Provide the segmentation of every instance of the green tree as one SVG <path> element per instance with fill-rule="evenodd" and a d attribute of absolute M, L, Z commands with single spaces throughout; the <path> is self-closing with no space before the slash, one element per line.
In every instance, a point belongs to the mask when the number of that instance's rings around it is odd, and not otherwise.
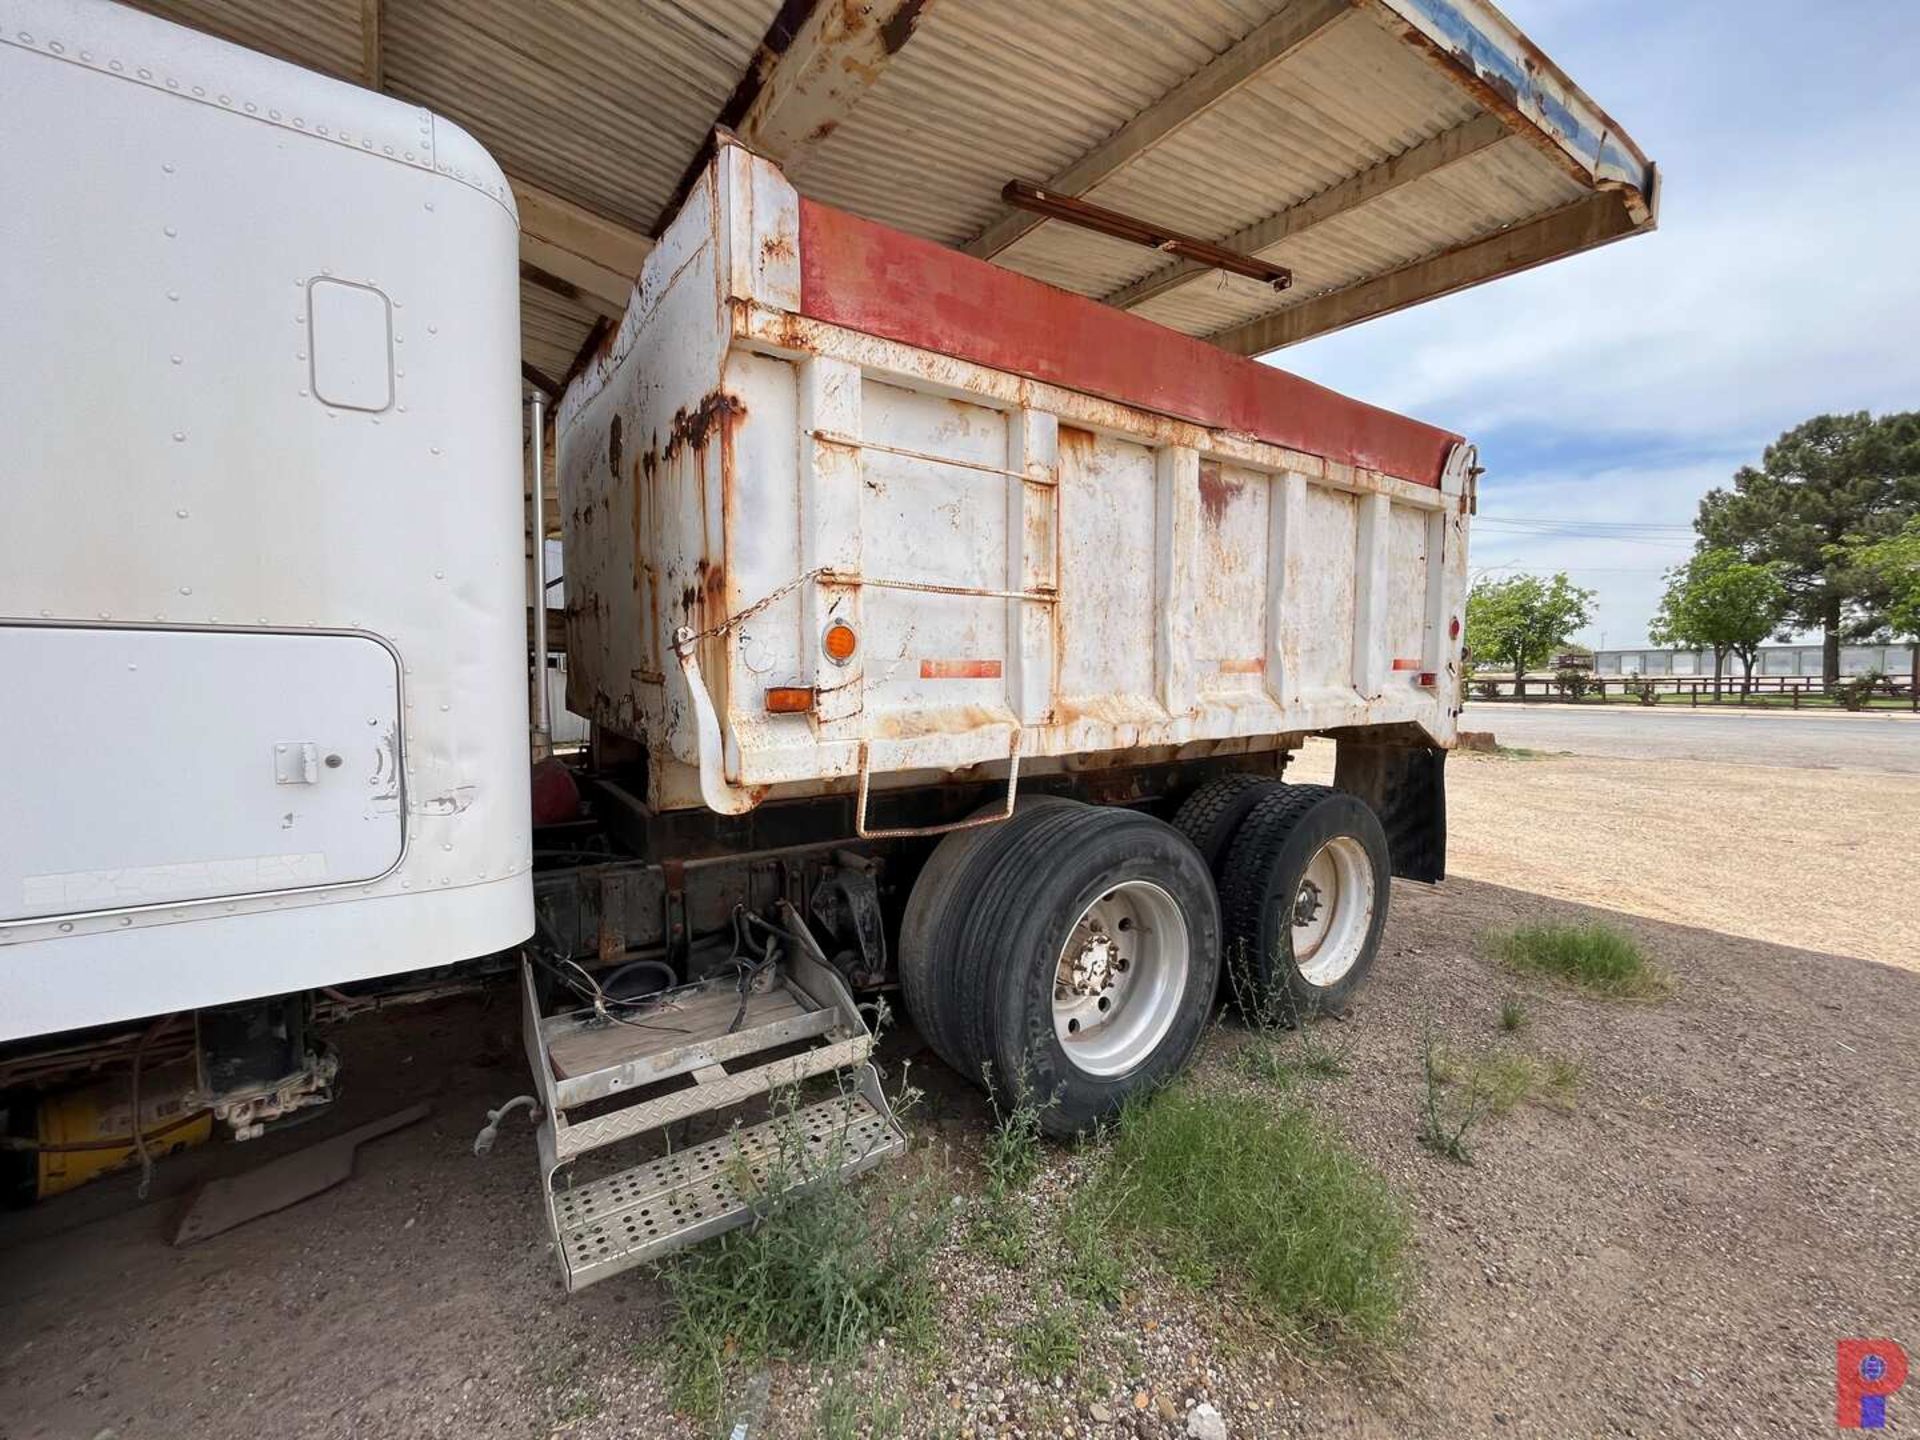
<path fill-rule="evenodd" d="M 1749 694 L 1760 645 L 1779 627 L 1787 611 L 1787 590 L 1774 566 L 1746 562 L 1733 549 L 1717 548 L 1702 551 L 1668 574 L 1667 589 L 1648 633 L 1654 645 L 1712 649 L 1715 658 L 1714 691 L 1716 699 L 1722 694 L 1724 659 L 1730 652 L 1743 662 L 1742 696 Z"/>
<path fill-rule="evenodd" d="M 1528 574 L 1497 580 L 1482 579 L 1471 587 L 1466 604 L 1467 647 L 1475 658 L 1492 658 L 1513 668 L 1516 698 L 1524 695 L 1526 671 L 1543 663 L 1590 619 L 1594 592 L 1572 585 L 1564 571 L 1547 580 Z"/>
<path fill-rule="evenodd" d="M 1909 644 L 1911 681 L 1920 686 L 1920 516 L 1908 520 L 1900 532 L 1874 542 L 1856 542 L 1846 548 L 1845 564 L 1870 583 L 1882 602 L 1887 630 Z"/>
<path fill-rule="evenodd" d="M 1920 509 L 1920 413 L 1906 412 L 1874 417 L 1864 412 L 1816 417 L 1782 434 L 1764 453 L 1760 466 L 1741 467 L 1729 488 L 1714 488 L 1702 499 L 1695 523 L 1703 549 L 1732 549 L 1748 562 L 1776 564 L 1788 596 L 1788 618 L 1823 633 L 1823 669 L 1828 685 L 1838 680 L 1841 633 L 1871 633 L 1885 622 L 1852 562 L 1849 542 L 1884 539 Z"/>

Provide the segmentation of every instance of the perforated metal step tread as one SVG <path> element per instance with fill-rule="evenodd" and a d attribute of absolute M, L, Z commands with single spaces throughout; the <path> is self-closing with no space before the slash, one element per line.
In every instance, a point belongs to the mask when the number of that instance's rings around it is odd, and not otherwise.
<path fill-rule="evenodd" d="M 831 1173 L 856 1174 L 905 1149 L 905 1138 L 892 1120 L 861 1095 L 849 1094 L 795 1111 L 584 1185 L 557 1189 L 552 1196 L 552 1218 L 571 1289 L 744 1224 L 753 1214 L 748 1198 L 778 1173 L 791 1189 L 804 1187 Z"/>

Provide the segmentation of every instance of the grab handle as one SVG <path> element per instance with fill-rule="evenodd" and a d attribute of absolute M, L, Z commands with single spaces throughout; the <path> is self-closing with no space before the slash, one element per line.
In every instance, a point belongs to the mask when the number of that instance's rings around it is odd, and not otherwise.
<path fill-rule="evenodd" d="M 1009 752 L 1009 774 L 1004 806 L 1000 812 L 972 816 L 958 821 L 928 826 L 882 829 L 868 829 L 867 820 L 871 767 L 871 745 L 866 739 L 860 742 L 857 800 L 855 822 L 856 835 L 860 838 L 910 838 L 931 836 L 1001 822 L 1011 817 L 1015 808 L 1022 734 L 1021 728 L 1016 725 L 1011 732 Z"/>

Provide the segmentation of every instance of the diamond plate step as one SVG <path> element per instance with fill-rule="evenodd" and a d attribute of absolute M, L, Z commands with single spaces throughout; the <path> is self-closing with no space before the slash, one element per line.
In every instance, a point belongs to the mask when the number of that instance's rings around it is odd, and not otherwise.
<path fill-rule="evenodd" d="M 556 1123 L 556 1157 L 563 1161 L 680 1120 L 722 1109 L 832 1071 L 857 1065 L 867 1060 L 874 1042 L 865 1033 L 748 1070 L 721 1076 L 660 1097 L 577 1122 Z"/>
<path fill-rule="evenodd" d="M 587 1184 L 557 1190 L 550 1196 L 551 1216 L 570 1290 L 742 1225 L 752 1218 L 751 1196 L 776 1172 L 793 1179 L 788 1189 L 804 1188 L 834 1171 L 851 1176 L 903 1151 L 906 1139 L 888 1113 L 855 1092 L 818 1103 Z"/>

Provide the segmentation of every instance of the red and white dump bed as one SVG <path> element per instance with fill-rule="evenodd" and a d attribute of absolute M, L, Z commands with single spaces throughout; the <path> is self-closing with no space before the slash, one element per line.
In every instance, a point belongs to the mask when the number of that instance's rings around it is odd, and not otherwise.
<path fill-rule="evenodd" d="M 1409 725 L 1443 746 L 1453 734 L 1473 450 L 1453 434 L 1364 404 L 1158 325 L 798 196 L 775 166 L 725 145 L 647 261 L 622 326 L 565 397 L 557 438 L 568 582 L 572 708 L 648 747 L 651 805 L 743 811 L 768 796 L 813 794 L 836 782 L 998 767 L 1101 763 L 1269 749 L 1304 732 Z"/>

